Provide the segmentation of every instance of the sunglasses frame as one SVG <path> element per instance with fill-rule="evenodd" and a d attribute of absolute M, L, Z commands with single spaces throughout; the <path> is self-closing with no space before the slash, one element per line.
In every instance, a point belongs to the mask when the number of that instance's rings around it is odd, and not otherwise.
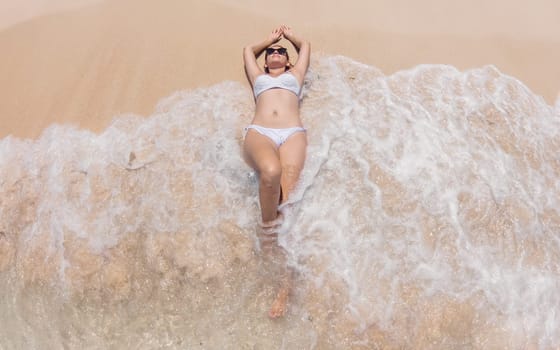
<path fill-rule="evenodd" d="M 285 56 L 287 56 L 287 49 L 283 47 L 278 47 L 280 48 L 266 48 L 266 54 L 267 56 L 273 54 L 274 52 L 278 52 L 278 54 Z"/>

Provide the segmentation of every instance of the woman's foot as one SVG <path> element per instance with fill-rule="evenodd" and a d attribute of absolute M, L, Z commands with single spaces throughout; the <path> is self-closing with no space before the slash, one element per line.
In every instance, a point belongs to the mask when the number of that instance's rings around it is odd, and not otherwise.
<path fill-rule="evenodd" d="M 284 316 L 287 310 L 287 306 L 289 293 L 289 287 L 283 287 L 278 293 L 275 299 L 272 304 L 268 314 L 271 319 L 276 319 Z"/>

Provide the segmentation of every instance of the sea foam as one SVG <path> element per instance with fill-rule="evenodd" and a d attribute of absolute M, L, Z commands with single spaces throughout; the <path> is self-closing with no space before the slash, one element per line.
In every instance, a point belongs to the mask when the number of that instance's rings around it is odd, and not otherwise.
<path fill-rule="evenodd" d="M 268 321 L 265 312 L 275 292 L 275 273 L 257 249 L 255 228 L 258 216 L 257 175 L 242 161 L 242 128 L 251 121 L 254 105 L 248 86 L 235 82 L 224 82 L 209 88 L 178 92 L 162 100 L 149 118 L 123 114 L 100 135 L 59 124 L 49 127 L 37 141 L 7 137 L 0 141 L 0 268 L 1 290 L 0 337 L 3 347 L 101 347 L 241 349 L 363 349 L 380 348 L 435 349 L 468 348 L 552 349 L 560 346 L 560 239 L 560 111 L 515 79 L 490 66 L 464 71 L 446 65 L 422 65 L 387 76 L 377 69 L 336 55 L 314 58 L 304 84 L 301 112 L 309 143 L 306 164 L 297 187 L 281 209 L 286 217 L 278 241 L 288 254 L 288 264 L 296 273 L 289 311 L 284 322 Z"/>

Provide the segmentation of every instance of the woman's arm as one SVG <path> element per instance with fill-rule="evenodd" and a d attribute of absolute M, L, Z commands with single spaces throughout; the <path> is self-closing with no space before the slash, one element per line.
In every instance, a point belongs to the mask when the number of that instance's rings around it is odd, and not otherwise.
<path fill-rule="evenodd" d="M 267 39 L 248 46 L 244 47 L 243 54 L 245 71 L 248 79 L 252 86 L 254 81 L 258 75 L 264 74 L 263 70 L 259 67 L 257 63 L 257 59 L 267 47 L 279 41 L 282 37 L 282 27 L 277 27 L 279 28 L 274 29 Z"/>
<path fill-rule="evenodd" d="M 286 25 L 281 26 L 283 36 L 289 41 L 291 42 L 298 54 L 298 58 L 295 64 L 292 69 L 295 73 L 299 75 L 300 81 L 302 81 L 306 73 L 309 66 L 310 60 L 310 43 L 307 41 L 302 39 L 293 33 L 293 31 Z"/>

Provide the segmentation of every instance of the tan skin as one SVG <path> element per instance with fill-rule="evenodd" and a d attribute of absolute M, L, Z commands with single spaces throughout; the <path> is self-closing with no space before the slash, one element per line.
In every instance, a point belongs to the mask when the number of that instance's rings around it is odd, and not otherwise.
<path fill-rule="evenodd" d="M 259 195 L 262 223 L 263 228 L 274 228 L 278 223 L 278 204 L 285 202 L 297 183 L 305 161 L 307 142 L 306 132 L 297 132 L 292 135 L 278 148 L 271 139 L 250 128 L 245 137 L 243 149 L 245 160 L 259 175 Z M 273 30 L 271 34 L 264 40 L 245 47 L 243 53 L 246 75 L 252 87 L 258 75 L 266 74 L 275 77 L 288 71 L 295 76 L 301 87 L 309 65 L 310 57 L 310 44 L 293 33 L 289 27 L 283 25 Z M 302 126 L 299 109 L 299 97 L 292 92 L 284 89 L 275 88 L 267 90 L 260 94 L 256 100 L 255 114 L 251 123 L 269 128 L 287 128 L 297 126 Z M 265 57 L 265 67 L 268 71 L 263 70 L 257 63 L 257 59 L 268 47 L 277 48 L 282 47 L 276 43 L 283 38 L 290 42 L 298 53 L 297 61 L 291 67 L 288 56 L 279 54 L 277 51 Z M 285 313 L 291 282 L 290 273 L 288 273 L 269 313 L 271 319 L 281 316 Z"/>

